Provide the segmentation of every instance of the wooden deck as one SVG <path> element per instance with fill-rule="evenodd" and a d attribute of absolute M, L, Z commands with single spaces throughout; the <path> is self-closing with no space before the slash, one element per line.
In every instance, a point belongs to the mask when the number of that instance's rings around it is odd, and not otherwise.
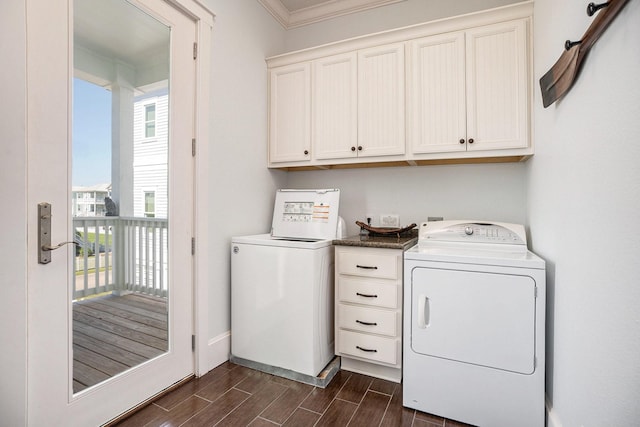
<path fill-rule="evenodd" d="M 97 297 L 73 303 L 73 383 L 74 393 L 96 384 L 167 351 L 167 312 L 166 299 L 137 294 L 131 294 L 124 296 L 113 296 Z"/>

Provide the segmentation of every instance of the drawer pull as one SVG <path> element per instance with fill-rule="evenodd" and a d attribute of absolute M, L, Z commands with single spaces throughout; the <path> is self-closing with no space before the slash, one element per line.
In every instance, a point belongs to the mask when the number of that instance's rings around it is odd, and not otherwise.
<path fill-rule="evenodd" d="M 359 296 L 369 298 L 376 298 L 379 296 L 374 294 L 372 295 L 368 294 L 364 294 L 357 292 L 356 291 L 356 295 Z"/>
<path fill-rule="evenodd" d="M 362 351 L 374 353 L 378 352 L 377 351 L 376 349 L 368 349 L 358 346 L 356 346 L 356 348 Z"/>
<path fill-rule="evenodd" d="M 356 322 L 363 325 L 370 326 L 377 326 L 377 323 L 375 322 L 369 322 L 361 321 L 356 319 Z"/>
<path fill-rule="evenodd" d="M 356 267 L 362 269 L 376 270 L 379 268 L 376 266 L 372 266 L 356 265 Z"/>

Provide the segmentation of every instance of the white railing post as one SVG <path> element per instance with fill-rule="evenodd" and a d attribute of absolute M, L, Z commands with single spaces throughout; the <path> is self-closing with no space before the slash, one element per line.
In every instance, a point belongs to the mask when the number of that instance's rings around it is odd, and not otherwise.
<path fill-rule="evenodd" d="M 126 266 L 125 249 L 125 225 L 126 221 L 121 218 L 117 217 L 113 231 L 113 274 L 114 294 L 121 295 L 128 293 L 125 275 Z"/>

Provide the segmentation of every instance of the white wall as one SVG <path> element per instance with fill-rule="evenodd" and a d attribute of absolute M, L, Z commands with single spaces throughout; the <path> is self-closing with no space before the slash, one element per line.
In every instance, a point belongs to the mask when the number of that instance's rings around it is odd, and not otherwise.
<path fill-rule="evenodd" d="M 367 214 L 374 214 L 374 226 L 378 223 L 380 214 L 399 214 L 402 225 L 426 221 L 428 216 L 441 216 L 447 219 L 467 219 L 494 220 L 506 222 L 524 223 L 526 216 L 526 183 L 524 175 L 525 164 L 497 164 L 493 165 L 458 165 L 335 170 L 302 172 L 290 172 L 287 183 L 289 188 L 337 188 L 341 190 L 340 213 L 347 225 L 348 235 L 358 234 L 357 220 L 364 221 Z"/>
<path fill-rule="evenodd" d="M 540 87 L 536 86 L 535 120 L 536 154 L 527 164 L 529 185 L 529 222 L 533 249 L 547 260 L 548 271 L 547 376 L 547 392 L 551 411 L 549 426 L 637 426 L 640 415 L 640 243 L 635 231 L 640 215 L 640 47 L 640 2 L 631 1 L 593 47 L 573 88 L 563 99 L 546 109 L 541 108 Z M 585 13 L 586 1 L 535 0 L 535 75 L 538 80 L 559 58 L 565 38 L 579 39 L 592 21 Z"/>
<path fill-rule="evenodd" d="M 336 187 L 341 189 L 340 213 L 347 223 L 348 232 L 352 234 L 358 230 L 354 220 L 364 220 L 366 213 L 380 214 L 391 213 L 399 214 L 402 225 L 426 220 L 428 216 L 442 216 L 446 219 L 481 219 L 523 223 L 526 217 L 525 164 L 487 164 L 481 165 L 428 166 L 418 167 L 358 169 L 327 171 L 293 172 L 288 173 L 287 186 L 294 188 L 311 188 Z M 356 14 L 349 15 L 288 31 L 286 35 L 286 50 L 301 49 L 343 39 L 495 7 L 518 2 L 513 0 L 459 1 L 436 0 L 428 2 L 421 0 L 409 0 Z"/>
<path fill-rule="evenodd" d="M 0 71 L 0 198 L 6 202 L 0 213 L 0 322 L 0 412 L 3 424 L 16 426 L 25 425 L 26 407 L 26 339 L 27 335 L 26 318 L 26 255 L 26 136 L 25 130 L 26 120 L 26 101 L 25 1 L 0 2 L 0 52 L 3 64 Z"/>
<path fill-rule="evenodd" d="M 428 0 L 408 0 L 382 7 L 372 9 L 352 15 L 348 15 L 298 28 L 289 30 L 286 37 L 286 51 L 291 51 L 373 33 L 459 15 L 519 2 L 519 0 Z"/>
<path fill-rule="evenodd" d="M 269 232 L 275 190 L 284 186 L 286 173 L 267 170 L 267 79 L 265 58 L 282 51 L 284 44 L 284 30 L 256 0 L 209 0 L 205 2 L 216 15 L 213 28 L 211 99 L 211 131 L 209 170 L 210 181 L 209 186 L 209 236 L 197 236 L 197 238 L 208 238 L 211 250 L 209 267 L 211 282 L 208 289 L 209 309 L 209 341 L 223 340 L 230 329 L 230 241 L 232 236 Z"/>

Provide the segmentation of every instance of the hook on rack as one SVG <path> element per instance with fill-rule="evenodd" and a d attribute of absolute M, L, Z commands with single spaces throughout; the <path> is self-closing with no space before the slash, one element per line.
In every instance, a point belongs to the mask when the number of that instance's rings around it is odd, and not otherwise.
<path fill-rule="evenodd" d="M 587 9 L 587 14 L 588 16 L 592 16 L 599 10 L 609 5 L 609 2 L 598 4 L 596 6 L 596 4 L 592 2 L 588 4 Z"/>
<path fill-rule="evenodd" d="M 578 45 L 582 43 L 582 40 L 576 41 L 574 41 L 566 40 L 564 46 L 567 51 L 571 49 L 573 46 Z"/>
<path fill-rule="evenodd" d="M 567 40 L 564 45 L 565 50 L 550 70 L 540 78 L 540 85 L 542 93 L 543 106 L 546 108 L 569 91 L 581 68 L 587 53 L 596 41 L 618 14 L 629 0 L 611 0 L 602 4 L 590 3 L 587 8 L 587 12 L 590 16 L 600 9 L 607 7 L 595 17 L 580 41 Z M 574 49 L 576 45 L 580 47 Z"/>

